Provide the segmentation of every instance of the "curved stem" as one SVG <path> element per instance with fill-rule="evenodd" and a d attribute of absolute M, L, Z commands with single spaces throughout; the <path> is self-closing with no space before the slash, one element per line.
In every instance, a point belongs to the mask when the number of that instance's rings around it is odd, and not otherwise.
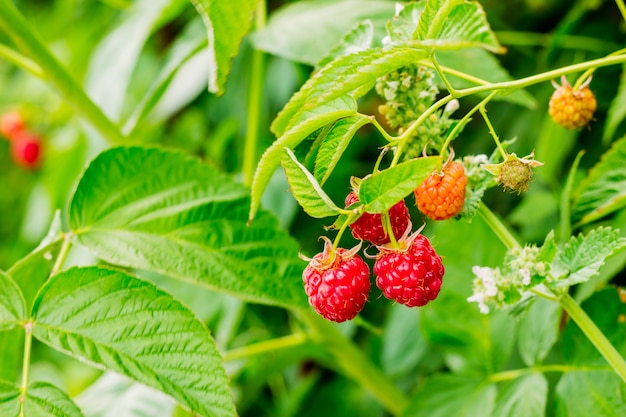
<path fill-rule="evenodd" d="M 295 333 L 290 335 L 256 343 L 254 344 L 228 351 L 222 355 L 224 362 L 228 362 L 263 355 L 269 353 L 275 353 L 276 351 L 285 350 L 302 345 L 309 341 L 309 337 L 304 333 Z"/>
<path fill-rule="evenodd" d="M 602 332 L 584 311 L 568 293 L 564 293 L 559 299 L 560 304 L 580 329 L 607 361 L 612 368 L 620 377 L 626 383 L 626 362 L 619 352 L 615 348 Z"/>
<path fill-rule="evenodd" d="M 515 237 L 511 233 L 508 229 L 482 201 L 479 204 L 477 212 L 508 249 L 522 249 L 522 247 Z"/>
<path fill-rule="evenodd" d="M 372 125 L 375 127 L 388 142 L 392 142 L 397 141 L 397 138 L 389 134 L 380 124 L 376 118 L 372 117 L 371 120 Z"/>
<path fill-rule="evenodd" d="M 36 65 L 33 61 L 27 58 L 23 55 L 4 45 L 0 43 L 0 57 L 4 58 L 8 61 L 21 68 L 29 72 L 33 75 L 39 78 L 45 78 L 45 74 L 40 67 Z"/>
<path fill-rule="evenodd" d="M 242 166 L 244 184 L 248 186 L 251 185 L 257 161 L 257 149 L 259 130 L 260 115 L 262 104 L 262 97 L 265 63 L 265 55 L 263 51 L 255 49 L 252 56 L 252 61 L 250 70 L 251 78 L 248 98 L 247 125 Z M 265 26 L 266 18 L 265 0 L 259 0 L 257 3 L 256 18 L 255 26 L 257 30 L 261 29 Z"/>
<path fill-rule="evenodd" d="M 444 71 L 443 70 L 440 66 L 434 54 L 433 54 L 431 58 L 431 60 L 437 73 L 442 80 L 449 93 L 454 97 L 458 96 L 457 95 L 457 91 L 451 84 L 445 75 Z"/>
<path fill-rule="evenodd" d="M 313 337 L 335 357 L 335 362 L 345 374 L 366 389 L 395 416 L 399 416 L 408 404 L 408 399 L 390 380 L 383 372 L 379 369 L 349 340 L 332 324 L 321 318 L 311 311 L 302 311 L 301 318 L 313 332 Z"/>
<path fill-rule="evenodd" d="M 69 234 L 64 234 L 63 238 L 63 242 L 61 248 L 53 266 L 50 275 L 51 277 L 57 274 L 60 270 L 67 257 L 68 254 L 71 247 L 71 234 L 67 233 Z"/>
<path fill-rule="evenodd" d="M 488 128 L 489 132 L 493 139 L 504 161 L 507 159 L 507 154 L 501 143 L 489 118 L 484 104 L 479 107 L 479 110 Z"/>
<path fill-rule="evenodd" d="M 354 220 L 354 219 L 359 214 L 352 212 L 348 215 L 348 216 L 346 220 L 341 226 L 333 242 L 333 250 L 337 250 L 340 241 L 343 234 L 348 227 Z"/>

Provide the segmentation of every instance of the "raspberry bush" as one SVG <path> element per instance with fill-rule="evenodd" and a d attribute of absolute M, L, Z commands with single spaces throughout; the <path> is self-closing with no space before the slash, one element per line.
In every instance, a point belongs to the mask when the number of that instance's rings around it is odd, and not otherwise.
<path fill-rule="evenodd" d="M 575 417 L 623 415 L 626 404 L 626 299 L 624 285 L 626 258 L 626 92 L 623 0 L 601 2 L 425 0 L 397 4 L 386 0 L 274 1 L 145 0 L 92 2 L 0 1 L 0 387 L 0 415 L 25 417 L 196 416 L 360 416 Z"/>

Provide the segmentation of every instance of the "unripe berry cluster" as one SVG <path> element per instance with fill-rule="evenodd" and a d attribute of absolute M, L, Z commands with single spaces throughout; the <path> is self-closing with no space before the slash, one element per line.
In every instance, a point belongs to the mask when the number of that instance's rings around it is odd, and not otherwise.
<path fill-rule="evenodd" d="M 26 129 L 26 125 L 21 115 L 15 111 L 10 111 L 0 115 L 0 134 L 10 141 L 11 147 L 11 156 L 14 162 L 20 167 L 31 170 L 36 168 L 41 164 L 42 144 L 40 137 Z"/>

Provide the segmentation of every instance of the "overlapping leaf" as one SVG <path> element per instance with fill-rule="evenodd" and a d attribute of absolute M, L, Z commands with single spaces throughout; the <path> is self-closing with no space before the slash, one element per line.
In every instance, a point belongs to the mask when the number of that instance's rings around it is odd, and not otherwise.
<path fill-rule="evenodd" d="M 497 416 L 536 417 L 545 415 L 545 411 L 548 394 L 548 383 L 545 377 L 542 373 L 537 372 L 523 375 L 512 382 L 504 385 L 498 395 L 496 403 L 496 407 L 492 415 Z"/>
<path fill-rule="evenodd" d="M 228 74 L 230 70 L 230 61 L 238 52 L 241 40 L 251 27 L 252 19 L 252 13 L 255 9 L 257 2 L 253 0 L 243 0 L 235 2 L 210 0 L 190 0 L 202 18 L 207 30 L 208 47 L 210 56 L 209 91 L 221 95 Z"/>
<path fill-rule="evenodd" d="M 0 331 L 10 329 L 14 327 L 18 323 L 25 318 L 25 312 L 26 310 L 24 298 L 21 291 L 16 283 L 9 275 L 2 271 L 0 271 Z"/>
<path fill-rule="evenodd" d="M 249 205 L 248 190 L 214 168 L 179 153 L 153 148 L 125 147 L 111 149 L 100 154 L 85 171 L 73 195 L 70 207 L 70 226 L 77 242 L 88 248 L 97 256 L 110 263 L 154 271 L 210 288 L 228 292 L 246 300 L 292 308 L 308 306 L 301 284 L 301 262 L 297 256 L 298 245 L 278 225 L 275 219 L 265 212 L 248 226 L 247 219 Z"/>
<path fill-rule="evenodd" d="M 0 381 L 0 415 L 10 417 L 16 416 L 31 417 L 81 417 L 84 415 L 81 411 L 66 393 L 50 383 L 44 382 L 34 382 L 29 385 L 22 400 L 22 393 L 19 387 L 7 382 Z M 23 404 L 23 414 L 20 414 L 20 405 Z"/>
<path fill-rule="evenodd" d="M 101 367 L 113 370 L 167 393 L 186 406 L 203 416 L 232 416 L 236 414 L 222 361 L 214 342 L 205 326 L 193 314 L 170 295 L 151 284 L 122 272 L 98 267 L 70 269 L 54 276 L 45 284 L 34 303 L 32 316 L 34 320 L 33 336 L 56 349 Z"/>

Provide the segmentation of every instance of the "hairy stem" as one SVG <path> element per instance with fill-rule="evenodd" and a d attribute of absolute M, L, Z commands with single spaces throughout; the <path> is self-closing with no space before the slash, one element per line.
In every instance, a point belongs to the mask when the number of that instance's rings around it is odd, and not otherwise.
<path fill-rule="evenodd" d="M 20 49 L 33 60 L 45 74 L 46 79 L 51 82 L 74 109 L 79 114 L 91 124 L 110 144 L 123 143 L 125 139 L 120 130 L 87 95 L 45 45 L 41 39 L 11 1 L 0 1 L 0 26 Z"/>

